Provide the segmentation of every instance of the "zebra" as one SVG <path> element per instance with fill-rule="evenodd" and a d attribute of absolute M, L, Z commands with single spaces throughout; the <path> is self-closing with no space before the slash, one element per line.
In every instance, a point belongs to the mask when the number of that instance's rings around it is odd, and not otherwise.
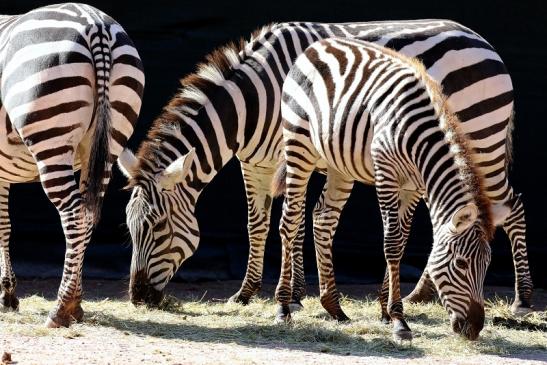
<path fill-rule="evenodd" d="M 504 227 L 512 240 L 516 275 L 515 306 L 528 308 L 532 289 L 528 266 L 524 236 L 524 212 L 522 203 L 507 181 L 506 166 L 510 159 L 505 153 L 505 144 L 510 142 L 510 130 L 513 105 L 513 90 L 511 80 L 499 55 L 482 37 L 460 24 L 447 20 L 402 21 L 330 24 L 295 22 L 269 25 L 254 33 L 248 42 L 242 41 L 214 50 L 195 72 L 181 80 L 181 88 L 156 119 L 136 155 L 127 149 L 120 157 L 119 166 L 128 178 L 132 194 L 126 209 L 128 226 L 133 244 L 130 287 L 132 301 L 154 304 L 161 300 L 163 288 L 181 265 L 199 246 L 199 228 L 194 213 L 195 205 L 202 190 L 234 155 L 240 160 L 247 195 L 250 250 L 247 271 L 240 290 L 230 298 L 245 305 L 261 285 L 265 239 L 269 230 L 272 199 L 270 186 L 281 151 L 280 95 L 282 82 L 297 56 L 314 41 L 335 36 L 368 40 L 421 60 L 432 77 L 441 84 L 450 105 L 464 125 L 464 131 L 474 142 L 474 152 L 483 159 L 478 165 L 486 174 L 486 193 L 495 202 L 515 202 Z M 303 226 L 293 247 L 292 284 L 293 302 L 298 303 L 304 292 L 304 279 L 302 267 L 302 246 Z"/>
<path fill-rule="evenodd" d="M 50 312 L 45 324 L 49 327 L 69 326 L 72 320 L 81 321 L 84 313 L 81 307 L 83 256 L 94 226 L 99 220 L 103 197 L 110 178 L 112 165 L 122 151 L 133 131 L 140 109 L 145 80 L 142 63 L 135 47 L 123 28 L 113 19 L 99 10 L 85 4 L 65 3 L 38 8 L 21 15 L 1 16 L 0 21 L 0 249 L 1 284 L 0 307 L 7 310 L 18 310 L 19 302 L 15 294 L 16 279 L 12 269 L 9 253 L 10 223 L 8 209 L 10 184 L 40 181 L 47 196 L 59 213 L 66 241 L 66 249 L 63 275 L 55 308 Z M 75 172 L 81 168 L 80 184 L 76 183 Z"/>
<path fill-rule="evenodd" d="M 426 195 L 433 225 L 434 241 L 427 269 L 450 316 L 453 330 L 472 340 L 477 338 L 484 324 L 483 282 L 491 255 L 489 241 L 493 238 L 494 224 L 503 221 L 510 208 L 502 205 L 494 209 L 484 191 L 483 178 L 473 163 L 471 150 L 464 136 L 459 130 L 460 122 L 450 110 L 436 82 L 428 76 L 421 63 L 375 44 L 346 38 L 333 38 L 316 42 L 297 58 L 283 85 L 281 106 L 284 147 L 284 159 L 273 182 L 274 196 L 285 190 L 280 230 L 283 247 L 281 276 L 276 292 L 276 299 L 281 307 L 277 317 L 281 321 L 290 319 L 290 252 L 292 244 L 304 219 L 304 208 L 307 184 L 319 160 L 326 165 L 327 175 L 326 192 L 319 211 L 314 214 L 314 224 L 319 232 L 316 249 L 321 292 L 326 291 L 332 278 L 332 239 L 341 211 L 355 181 L 375 185 L 384 227 L 384 252 L 388 267 L 389 281 L 388 312 L 393 322 L 394 339 L 412 339 L 411 332 L 404 318 L 399 279 L 399 266 L 409 232 L 412 213 L 420 197 Z"/>

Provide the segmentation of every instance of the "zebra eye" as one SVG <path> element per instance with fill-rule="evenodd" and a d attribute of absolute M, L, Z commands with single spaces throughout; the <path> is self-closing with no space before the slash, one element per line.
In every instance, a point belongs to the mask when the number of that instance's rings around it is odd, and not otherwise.
<path fill-rule="evenodd" d="M 455 265 L 460 269 L 465 270 L 468 268 L 468 264 L 466 260 L 461 258 L 457 258 L 455 261 Z"/>

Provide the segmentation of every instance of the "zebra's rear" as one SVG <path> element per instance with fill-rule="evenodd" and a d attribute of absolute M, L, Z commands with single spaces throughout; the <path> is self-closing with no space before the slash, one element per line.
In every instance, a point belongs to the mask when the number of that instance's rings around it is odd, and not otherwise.
<path fill-rule="evenodd" d="M 85 4 L 68 3 L 39 8 L 22 15 L 0 19 L 0 59 L 2 66 L 0 91 L 2 106 L 0 113 L 0 147 L 2 151 L 0 177 L 3 187 L 13 183 L 40 180 L 47 195 L 59 212 L 67 242 L 67 253 L 62 283 L 59 292 L 59 307 L 50 314 L 50 325 L 68 325 L 71 318 L 80 319 L 83 313 L 79 304 L 81 297 L 81 267 L 85 248 L 89 241 L 94 223 L 98 220 L 103 196 L 109 180 L 112 165 L 131 135 L 140 109 L 144 83 L 142 63 L 133 44 L 121 26 L 106 14 Z M 82 172 L 79 185 L 74 176 L 74 171 L 81 168 Z"/>

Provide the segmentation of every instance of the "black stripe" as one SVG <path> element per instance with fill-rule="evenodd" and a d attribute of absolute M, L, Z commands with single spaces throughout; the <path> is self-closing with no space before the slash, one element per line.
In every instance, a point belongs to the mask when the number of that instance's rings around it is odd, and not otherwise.
<path fill-rule="evenodd" d="M 469 66 L 458 69 L 446 75 L 442 82 L 443 93 L 448 96 L 465 88 L 477 82 L 499 75 L 507 74 L 507 70 L 504 64 L 500 61 L 489 59 L 485 59 L 485 60 Z"/>
<path fill-rule="evenodd" d="M 37 161 L 43 161 L 54 156 L 73 152 L 73 150 L 72 146 L 64 145 L 66 146 L 61 146 L 54 148 L 42 151 L 37 153 L 35 157 Z"/>
<path fill-rule="evenodd" d="M 7 78 L 4 82 L 3 88 L 9 90 L 12 85 L 27 78 L 28 76 L 48 69 L 60 65 L 67 65 L 75 63 L 87 63 L 93 66 L 93 61 L 86 55 L 76 52 L 60 52 L 46 55 L 35 58 L 19 64 L 16 70 L 13 71 Z M 70 70 L 69 66 L 66 70 Z"/>
<path fill-rule="evenodd" d="M 481 101 L 466 108 L 456 113 L 458 118 L 462 123 L 480 116 L 498 109 L 507 105 L 513 101 L 513 91 L 511 90 L 493 97 L 481 100 Z"/>
<path fill-rule="evenodd" d="M 448 51 L 460 50 L 470 48 L 479 48 L 488 49 L 494 51 L 490 45 L 484 41 L 471 38 L 464 36 L 460 36 L 456 37 L 450 37 L 440 42 L 420 55 L 416 55 L 417 58 L 421 60 L 424 65 L 427 69 L 444 56 Z"/>
<path fill-rule="evenodd" d="M 509 122 L 509 118 L 505 120 L 496 124 L 492 124 L 490 125 L 486 128 L 473 132 L 467 134 L 468 138 L 472 139 L 473 140 L 477 140 L 484 139 L 498 133 L 502 132 L 507 126 Z"/>
<path fill-rule="evenodd" d="M 120 85 L 125 86 L 133 90 L 141 97 L 143 94 L 144 88 L 143 84 L 136 79 L 132 77 L 128 76 L 124 76 L 115 80 L 112 84 L 114 86 Z"/>
<path fill-rule="evenodd" d="M 12 102 L 10 105 L 12 107 L 24 104 L 32 101 L 44 96 L 52 94 L 70 88 L 84 85 L 92 87 L 90 80 L 81 76 L 72 76 L 68 77 L 62 77 L 47 81 L 40 84 L 29 90 L 25 90 L 15 95 L 11 98 Z"/>
<path fill-rule="evenodd" d="M 73 124 L 73 125 L 62 127 L 47 128 L 47 129 L 36 132 L 25 137 L 25 141 L 26 143 L 30 142 L 31 144 L 35 144 L 55 137 L 65 135 L 78 128 L 80 126 L 77 124 Z"/>
<path fill-rule="evenodd" d="M 66 27 L 61 28 L 47 27 L 42 27 L 40 28 L 35 28 L 16 33 L 11 36 L 9 42 L 9 52 L 12 54 L 21 49 L 27 46 L 39 45 L 40 43 L 66 41 L 70 41 L 87 49 L 89 49 L 88 44 L 86 40 L 77 29 Z"/>
<path fill-rule="evenodd" d="M 59 104 L 48 108 L 35 111 L 23 115 L 17 118 L 13 123 L 13 125 L 20 129 L 24 126 L 28 125 L 44 120 L 54 117 L 61 114 L 69 113 L 91 105 L 86 101 L 81 100 L 77 101 L 69 102 Z"/>
<path fill-rule="evenodd" d="M 138 117 L 138 116 L 137 112 L 133 110 L 133 109 L 130 105 L 126 103 L 121 101 L 116 100 L 111 102 L 111 106 L 112 108 L 120 113 L 134 126 Z"/>

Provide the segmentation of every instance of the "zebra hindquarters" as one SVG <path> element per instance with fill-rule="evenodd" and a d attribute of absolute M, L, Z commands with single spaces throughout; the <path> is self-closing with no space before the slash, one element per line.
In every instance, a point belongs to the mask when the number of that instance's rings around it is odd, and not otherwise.
<path fill-rule="evenodd" d="M 83 208 L 82 195 L 74 174 L 77 152 L 80 148 L 81 141 L 85 138 L 94 114 L 94 89 L 89 81 L 94 79 L 92 64 L 80 64 L 76 66 L 62 63 L 51 67 L 57 72 L 52 73 L 50 69 L 43 72 L 44 78 L 52 77 L 56 80 L 73 80 L 72 87 L 66 87 L 66 83 L 60 82 L 55 84 L 58 88 L 53 88 L 43 79 L 34 85 L 26 103 L 16 108 L 9 107 L 8 112 L 24 143 L 34 158 L 39 170 L 39 175 L 44 191 L 59 213 L 66 241 L 65 261 L 62 280 L 58 294 L 58 304 L 50 314 L 47 323 L 49 327 L 68 326 L 72 318 L 80 321 L 84 315 L 80 305 L 81 299 L 81 276 L 83 256 L 92 232 L 92 224 Z"/>

